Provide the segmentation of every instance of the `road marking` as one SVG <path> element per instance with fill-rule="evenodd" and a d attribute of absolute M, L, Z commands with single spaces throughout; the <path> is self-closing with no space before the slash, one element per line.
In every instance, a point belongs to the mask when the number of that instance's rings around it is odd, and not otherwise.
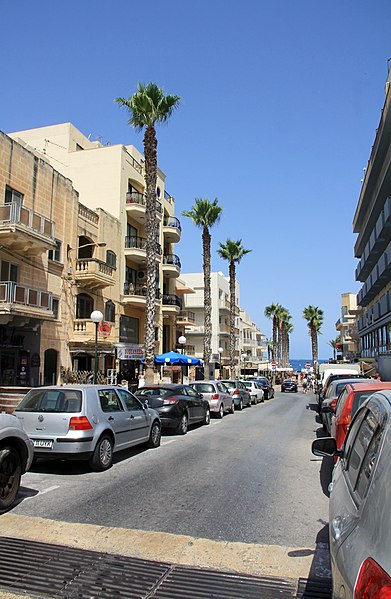
<path fill-rule="evenodd" d="M 50 492 L 60 488 L 60 486 L 56 485 L 42 490 L 40 491 L 35 495 L 28 495 L 26 494 L 23 499 L 23 501 L 24 501 L 37 498 L 40 495 L 46 494 Z"/>
<path fill-rule="evenodd" d="M 251 543 L 219 541 L 182 535 L 133 529 L 119 528 L 80 523 L 72 525 L 64 521 L 59 521 L 30 516 L 15 515 L 9 512 L 0 516 L 1 534 L 5 536 L 48 543 L 52 543 L 89 550 L 185 565 L 227 570 L 261 576 L 280 576 L 286 578 L 308 578 L 313 558 L 315 547 L 291 547 Z"/>

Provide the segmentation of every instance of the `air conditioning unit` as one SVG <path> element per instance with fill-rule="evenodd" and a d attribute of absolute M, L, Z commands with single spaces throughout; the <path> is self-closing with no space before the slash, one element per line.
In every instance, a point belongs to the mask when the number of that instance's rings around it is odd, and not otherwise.
<path fill-rule="evenodd" d="M 146 278 L 146 273 L 143 271 L 138 271 L 137 276 L 139 280 L 142 280 Z"/>

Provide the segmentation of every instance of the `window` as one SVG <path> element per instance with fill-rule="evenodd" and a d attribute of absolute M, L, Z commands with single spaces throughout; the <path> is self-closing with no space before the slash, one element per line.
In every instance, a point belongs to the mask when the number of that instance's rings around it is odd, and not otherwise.
<path fill-rule="evenodd" d="M 107 250 L 106 255 L 106 264 L 111 267 L 114 268 L 116 268 L 116 254 L 112 251 L 111 250 Z"/>
<path fill-rule="evenodd" d="M 198 397 L 198 393 L 193 388 L 187 387 L 185 387 L 179 392 L 182 393 L 191 397 Z"/>
<path fill-rule="evenodd" d="M 14 264 L 8 262 L 8 261 L 3 260 L 1 261 L 0 272 L 0 280 L 3 281 L 10 281 L 17 282 L 18 280 L 18 266 Z"/>
<path fill-rule="evenodd" d="M 85 294 L 79 294 L 76 299 L 76 318 L 81 319 L 85 319 L 89 318 L 93 310 L 93 299 L 89 295 Z"/>
<path fill-rule="evenodd" d="M 48 259 L 53 261 L 60 262 L 61 262 L 61 254 L 62 242 L 56 238 L 55 242 L 56 244 L 55 248 L 48 250 Z"/>
<path fill-rule="evenodd" d="M 346 400 L 348 393 L 348 391 L 345 386 L 345 388 L 338 398 L 336 410 L 336 416 L 339 417 L 341 413 Z"/>
<path fill-rule="evenodd" d="M 54 314 L 55 319 L 58 319 L 59 313 L 59 300 L 54 298 L 53 297 L 52 304 L 52 310 Z"/>
<path fill-rule="evenodd" d="M 115 322 L 115 304 L 110 300 L 106 302 L 105 307 L 105 321 L 110 322 Z"/>
<path fill-rule="evenodd" d="M 116 393 L 114 389 L 102 389 L 98 391 L 101 408 L 103 412 L 124 411 L 122 406 Z"/>
<path fill-rule="evenodd" d="M 143 411 L 143 409 L 139 401 L 130 393 L 123 389 L 116 389 L 119 394 L 122 400 L 125 404 L 127 409 L 130 411 L 139 410 L 139 411 Z"/>
<path fill-rule="evenodd" d="M 139 321 L 138 319 L 122 315 L 120 318 L 120 342 L 127 343 L 132 343 L 139 344 Z"/>
<path fill-rule="evenodd" d="M 23 194 L 8 186 L 6 186 L 5 195 L 5 204 L 16 203 L 20 205 L 22 204 L 23 200 Z"/>
<path fill-rule="evenodd" d="M 372 474 L 376 461 L 377 456 L 379 452 L 383 429 L 380 425 L 376 430 L 370 442 L 369 447 L 362 464 L 356 487 L 357 493 L 361 500 L 364 498 L 367 492 Z"/>

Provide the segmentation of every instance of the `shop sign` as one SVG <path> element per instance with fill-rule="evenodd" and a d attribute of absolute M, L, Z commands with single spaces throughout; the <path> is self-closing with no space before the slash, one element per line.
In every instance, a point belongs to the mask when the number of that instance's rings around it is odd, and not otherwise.
<path fill-rule="evenodd" d="M 99 334 L 104 335 L 102 336 L 107 337 L 110 335 L 111 331 L 111 326 L 108 322 L 102 321 L 99 326 L 98 330 Z"/>
<path fill-rule="evenodd" d="M 126 345 L 128 346 L 117 347 L 117 358 L 120 360 L 141 360 L 144 356 L 144 347 L 137 345 Z"/>

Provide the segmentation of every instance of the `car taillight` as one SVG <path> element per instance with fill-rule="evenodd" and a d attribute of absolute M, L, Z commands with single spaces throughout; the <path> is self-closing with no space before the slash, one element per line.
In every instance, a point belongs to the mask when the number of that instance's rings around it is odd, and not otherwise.
<path fill-rule="evenodd" d="M 178 403 L 179 399 L 174 397 L 170 397 L 168 398 L 164 398 L 163 403 L 163 405 L 172 405 Z"/>
<path fill-rule="evenodd" d="M 233 395 L 239 395 L 240 393 L 238 389 L 236 389 L 233 391 Z"/>
<path fill-rule="evenodd" d="M 372 558 L 368 558 L 362 563 L 356 583 L 354 593 L 354 599 L 391 599 L 391 578 Z"/>
<path fill-rule="evenodd" d="M 211 398 L 213 400 L 218 400 L 219 398 L 219 394 L 213 394 Z"/>
<path fill-rule="evenodd" d="M 69 426 L 69 430 L 90 430 L 93 428 L 90 423 L 87 417 L 86 416 L 83 416 L 79 417 L 73 417 L 70 419 Z"/>
<path fill-rule="evenodd" d="M 339 398 L 337 398 L 333 399 L 330 403 L 330 408 L 334 411 L 335 411 L 337 403 L 337 399 Z"/>

